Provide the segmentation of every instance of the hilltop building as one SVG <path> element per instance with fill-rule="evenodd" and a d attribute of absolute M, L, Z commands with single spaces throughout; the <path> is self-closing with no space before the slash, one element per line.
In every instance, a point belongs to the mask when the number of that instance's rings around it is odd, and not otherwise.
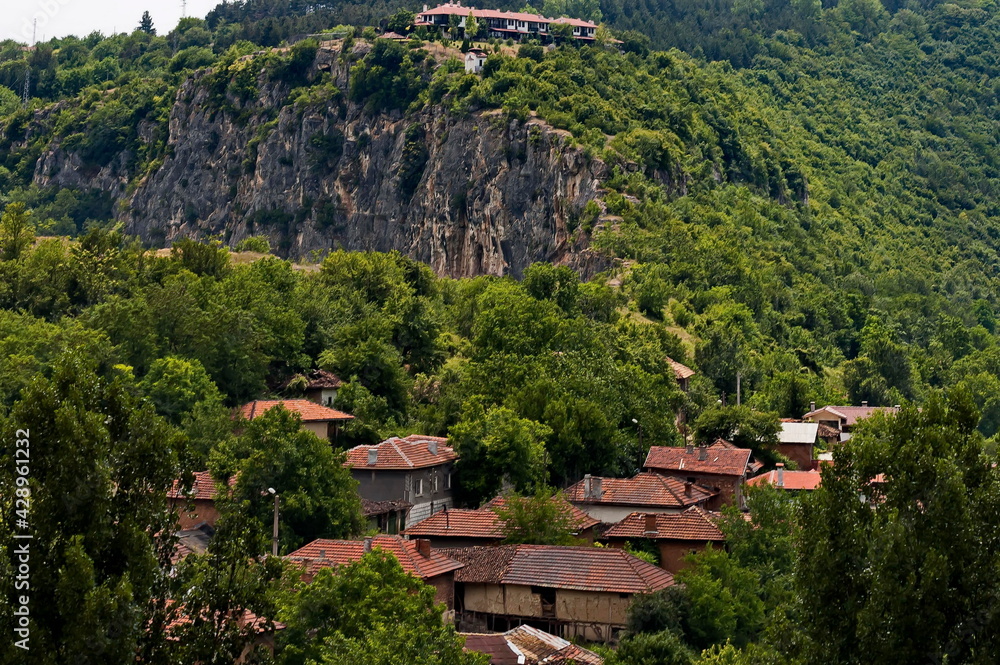
<path fill-rule="evenodd" d="M 467 17 L 471 14 L 475 19 L 486 26 L 488 37 L 520 41 L 524 39 L 536 39 L 544 43 L 552 41 L 551 28 L 552 24 L 569 24 L 572 28 L 573 38 L 583 41 L 593 41 L 596 36 L 597 25 L 592 22 L 566 17 L 551 19 L 537 14 L 481 9 L 462 5 L 460 1 L 453 3 L 449 2 L 430 9 L 425 5 L 423 10 L 416 15 L 414 26 L 420 27 L 448 29 L 452 15 L 458 17 L 458 26 L 464 30 Z"/>

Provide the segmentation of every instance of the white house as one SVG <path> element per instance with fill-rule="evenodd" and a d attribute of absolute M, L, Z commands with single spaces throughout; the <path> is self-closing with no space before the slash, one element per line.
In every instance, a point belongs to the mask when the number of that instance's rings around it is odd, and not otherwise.
<path fill-rule="evenodd" d="M 465 57 L 465 71 L 468 73 L 478 74 L 482 69 L 488 54 L 477 48 L 472 48 L 467 53 Z"/>

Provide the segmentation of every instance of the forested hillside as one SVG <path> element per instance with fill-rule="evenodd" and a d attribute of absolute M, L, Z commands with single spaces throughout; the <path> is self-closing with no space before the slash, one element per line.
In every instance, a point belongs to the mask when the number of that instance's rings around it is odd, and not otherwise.
<path fill-rule="evenodd" d="M 873 419 L 838 456 L 815 498 L 796 500 L 765 491 L 750 494 L 751 523 L 735 512 L 724 523 L 730 549 L 699 554 L 674 588 L 636 604 L 611 665 L 918 662 L 989 663 L 995 659 L 998 619 L 996 517 L 1000 512 L 995 438 L 1000 427 L 1000 208 L 1000 9 L 992 1 L 898 6 L 871 0 L 705 3 L 546 2 L 539 11 L 592 17 L 606 24 L 593 45 L 479 43 L 489 54 L 481 75 L 464 72 L 461 40 L 418 32 L 400 42 L 377 38 L 374 25 L 408 23 L 394 3 L 251 1 L 222 4 L 207 17 L 120 34 L 57 38 L 34 46 L 0 43 L 0 424 L 32 432 L 36 528 L 46 566 L 35 582 L 35 634 L 43 645 L 30 662 L 232 662 L 250 640 L 243 613 L 284 621 L 296 642 L 279 643 L 278 662 L 414 662 L 471 664 L 426 590 L 387 561 L 369 560 L 298 595 L 269 551 L 270 483 L 293 485 L 279 548 L 285 554 L 312 538 L 358 536 L 363 522 L 341 452 L 301 433 L 290 415 L 233 422 L 231 408 L 258 398 L 296 395 L 302 374 L 319 367 L 342 378 L 336 406 L 357 416 L 341 433 L 340 447 L 414 433 L 447 436 L 458 453 L 456 495 L 474 508 L 507 486 L 524 494 L 570 485 L 586 474 L 630 476 L 649 447 L 738 435 L 766 466 L 782 460 L 771 449 L 779 417 L 801 417 L 812 402 L 905 406 L 899 419 Z M 235 485 L 211 551 L 176 566 L 165 495 L 174 480 L 205 469 Z M 0 522 L 0 587 L 12 597 L 12 524 Z M 181 623 L 182 639 L 165 639 L 162 628 L 178 620 L 178 603 L 218 621 Z M 668 357 L 697 370 L 689 392 L 679 390 Z M 4 510 L 12 512 L 15 478 L 12 464 L 0 471 Z M 352 607 L 363 597 L 365 611 L 321 622 L 315 609 Z M 381 579 L 400 593 L 373 603 Z M 5 604 L 0 623 L 10 635 L 16 621 Z M 3 456 L 14 458 L 14 439 L 3 438 Z"/>

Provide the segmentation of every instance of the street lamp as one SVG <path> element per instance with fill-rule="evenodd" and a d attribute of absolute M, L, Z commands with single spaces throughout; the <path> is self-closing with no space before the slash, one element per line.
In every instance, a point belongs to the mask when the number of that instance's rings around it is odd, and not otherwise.
<path fill-rule="evenodd" d="M 278 553 L 279 520 L 279 497 L 274 488 L 269 487 L 267 491 L 274 497 L 273 522 L 272 555 L 277 557 Z"/>

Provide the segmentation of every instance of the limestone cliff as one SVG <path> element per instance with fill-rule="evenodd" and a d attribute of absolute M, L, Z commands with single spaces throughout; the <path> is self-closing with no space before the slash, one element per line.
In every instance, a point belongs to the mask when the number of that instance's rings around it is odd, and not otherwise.
<path fill-rule="evenodd" d="M 237 113 L 223 111 L 213 104 L 203 71 L 181 85 L 170 113 L 167 156 L 159 167 L 129 187 L 124 157 L 87 176 L 88 182 L 114 194 L 117 214 L 129 231 L 156 245 L 185 236 L 222 236 L 230 246 L 251 235 L 267 235 L 277 252 L 292 258 L 331 248 L 386 251 L 395 249 L 431 265 L 437 272 L 454 276 L 519 274 L 532 262 L 545 260 L 568 264 L 586 274 L 605 267 L 607 261 L 587 248 L 584 234 L 572 232 L 587 202 L 598 196 L 606 165 L 569 146 L 565 134 L 531 118 L 524 122 L 493 112 L 455 115 L 433 106 L 415 114 L 375 113 L 346 100 L 348 66 L 337 50 L 320 48 L 313 68 L 342 92 L 325 101 L 288 102 L 288 88 L 279 83 L 261 85 L 258 96 Z M 78 157 L 53 145 L 38 160 L 34 181 L 40 185 L 82 185 Z"/>

